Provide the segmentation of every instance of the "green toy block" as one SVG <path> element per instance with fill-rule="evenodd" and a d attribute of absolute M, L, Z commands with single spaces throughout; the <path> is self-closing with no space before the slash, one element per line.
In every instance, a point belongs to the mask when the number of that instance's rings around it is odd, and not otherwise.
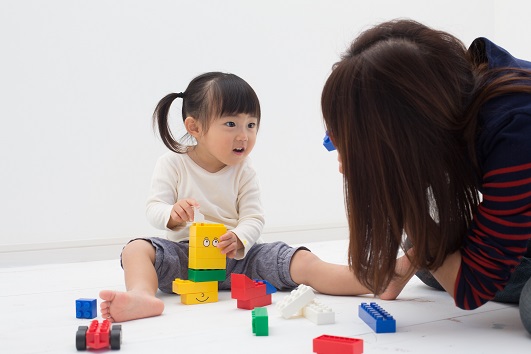
<path fill-rule="evenodd" d="M 269 331 L 268 330 L 268 317 L 267 308 L 263 307 L 258 307 L 252 310 L 252 329 L 253 333 L 257 336 L 268 336 Z"/>
<path fill-rule="evenodd" d="M 224 281 L 226 278 L 226 270 L 222 269 L 210 270 L 194 269 L 188 268 L 188 279 L 195 282 L 218 281 Z"/>

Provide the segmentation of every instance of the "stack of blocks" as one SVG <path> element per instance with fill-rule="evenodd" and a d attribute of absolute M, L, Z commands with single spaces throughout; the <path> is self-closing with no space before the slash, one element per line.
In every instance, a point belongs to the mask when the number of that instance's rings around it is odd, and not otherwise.
<path fill-rule="evenodd" d="M 173 282 L 173 292 L 181 295 L 181 302 L 188 305 L 214 302 L 218 302 L 218 281 L 224 281 L 226 272 L 226 258 L 217 247 L 219 241 L 219 237 L 225 234 L 227 230 L 223 224 L 193 223 L 190 227 L 188 280 L 176 278 Z"/>
<path fill-rule="evenodd" d="M 322 324 L 329 324 L 335 322 L 335 314 L 331 309 L 315 299 L 315 294 L 310 286 L 300 284 L 299 286 L 277 304 L 276 308 L 280 313 L 282 317 L 287 319 L 296 316 L 302 316 L 319 325 Z"/>
<path fill-rule="evenodd" d="M 266 281 L 264 280 L 252 280 L 244 274 L 231 273 L 231 297 L 237 300 L 237 307 L 241 309 L 246 309 L 251 310 L 256 307 L 260 307 L 272 304 L 271 294 L 276 292 L 276 288 Z"/>

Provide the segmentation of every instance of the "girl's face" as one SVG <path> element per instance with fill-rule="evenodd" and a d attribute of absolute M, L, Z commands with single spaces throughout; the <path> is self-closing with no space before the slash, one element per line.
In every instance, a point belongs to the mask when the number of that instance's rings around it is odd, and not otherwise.
<path fill-rule="evenodd" d="M 234 116 L 224 116 L 213 120 L 210 125 L 207 132 L 196 137 L 197 145 L 194 150 L 196 151 L 202 167 L 211 172 L 219 171 L 222 167 L 235 165 L 242 162 L 250 153 L 254 147 L 256 140 L 258 124 L 258 119 L 247 114 L 239 114 Z"/>

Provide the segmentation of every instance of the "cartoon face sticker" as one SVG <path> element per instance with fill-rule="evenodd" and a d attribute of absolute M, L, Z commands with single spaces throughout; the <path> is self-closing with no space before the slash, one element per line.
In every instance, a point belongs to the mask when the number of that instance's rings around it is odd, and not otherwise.
<path fill-rule="evenodd" d="M 213 238 L 211 243 L 210 239 L 207 237 L 206 236 L 203 240 L 203 246 L 205 247 L 209 247 L 211 244 L 213 247 L 217 247 L 219 242 L 218 238 L 216 237 Z"/>
<path fill-rule="evenodd" d="M 208 301 L 209 297 L 204 293 L 200 293 L 195 299 L 196 300 L 200 303 L 204 303 L 204 302 Z"/>

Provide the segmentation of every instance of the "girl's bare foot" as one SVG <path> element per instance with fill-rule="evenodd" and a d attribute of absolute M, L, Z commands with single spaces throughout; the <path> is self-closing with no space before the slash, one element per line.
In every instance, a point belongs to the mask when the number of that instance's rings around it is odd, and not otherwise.
<path fill-rule="evenodd" d="M 164 309 L 164 302 L 151 294 L 144 292 L 133 291 L 123 292 L 108 290 L 103 290 L 98 294 L 103 301 L 100 306 L 102 317 L 112 322 L 121 322 L 160 315 Z"/>

